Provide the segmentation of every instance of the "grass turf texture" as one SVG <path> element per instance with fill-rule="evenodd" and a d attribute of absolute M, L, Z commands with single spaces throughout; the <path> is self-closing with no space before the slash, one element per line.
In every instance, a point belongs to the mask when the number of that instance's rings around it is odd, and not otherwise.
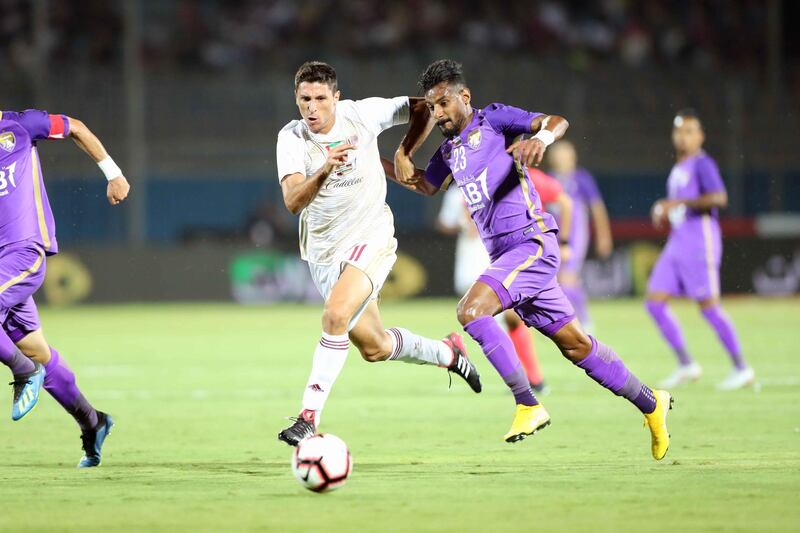
<path fill-rule="evenodd" d="M 117 423 L 107 442 L 102 467 L 82 472 L 74 468 L 81 454 L 76 425 L 45 392 L 34 413 L 14 424 L 4 414 L 0 530 L 109 530 L 442 531 L 557 530 L 790 530 L 800 528 L 800 369 L 796 357 L 800 336 L 800 305 L 797 300 L 730 299 L 726 303 L 763 388 L 720 394 L 712 386 L 729 372 L 725 354 L 695 308 L 686 303 L 675 306 L 691 349 L 706 371 L 701 382 L 674 392 L 677 402 L 668 422 L 674 440 L 666 459 L 658 464 L 650 458 L 649 435 L 638 412 L 626 401 L 608 393 L 559 356 L 547 340 L 536 334 L 541 363 L 554 393 L 543 399 L 554 423 L 534 437 L 510 446 L 501 440 L 513 416 L 513 399 L 474 343 L 467 344 L 484 378 L 484 392 L 476 396 L 456 377 L 450 390 L 443 369 L 394 363 L 367 364 L 354 349 L 329 401 L 321 429 L 345 439 L 354 455 L 354 473 L 345 488 L 322 496 L 303 490 L 290 474 L 290 448 L 275 439 L 287 416 L 296 414 L 319 332 L 319 306 L 248 308 L 220 305 L 87 307 L 65 310 L 45 309 L 42 317 L 48 337 L 73 366 L 85 395 L 98 407 L 113 414 Z M 633 371 L 650 384 L 670 372 L 674 361 L 638 301 L 593 302 L 592 310 L 600 339 L 615 347 Z M 384 324 L 405 327 L 436 338 L 456 328 L 453 300 L 383 304 Z"/>

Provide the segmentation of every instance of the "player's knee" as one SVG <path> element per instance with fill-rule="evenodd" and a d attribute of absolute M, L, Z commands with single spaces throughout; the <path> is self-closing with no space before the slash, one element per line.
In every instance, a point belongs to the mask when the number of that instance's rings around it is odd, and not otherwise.
<path fill-rule="evenodd" d="M 344 312 L 340 309 L 326 306 L 323 313 L 322 320 L 322 327 L 325 332 L 329 334 L 341 334 L 346 332 L 351 318 L 349 313 Z"/>
<path fill-rule="evenodd" d="M 468 300 L 462 299 L 459 303 L 457 309 L 457 318 L 461 325 L 464 326 L 478 318 L 487 314 L 478 303 L 472 300 Z"/>

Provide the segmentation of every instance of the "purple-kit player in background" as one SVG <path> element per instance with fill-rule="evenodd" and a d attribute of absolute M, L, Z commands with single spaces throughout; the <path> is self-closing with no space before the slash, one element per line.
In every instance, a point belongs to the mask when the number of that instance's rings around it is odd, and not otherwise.
<path fill-rule="evenodd" d="M 508 443 L 520 440 L 549 424 L 550 417 L 535 397 L 509 338 L 492 317 L 506 309 L 514 309 L 524 322 L 553 340 L 563 354 L 602 386 L 632 402 L 644 415 L 651 434 L 651 453 L 658 461 L 665 456 L 670 443 L 665 420 L 671 403 L 669 392 L 651 390 L 632 374 L 612 349 L 583 332 L 571 306 L 556 280 L 560 262 L 557 224 L 544 210 L 525 167 L 540 163 L 547 146 L 563 135 L 569 125 L 563 117 L 530 112 L 502 104 L 492 104 L 482 109 L 473 108 L 461 65 L 451 60 L 439 60 L 428 66 L 419 81 L 431 116 L 428 128 L 422 133 L 409 131 L 395 155 L 396 177 L 431 195 L 453 182 L 461 189 L 491 260 L 490 265 L 467 292 L 458 305 L 458 319 L 468 334 L 479 344 L 491 363 L 514 394 L 517 409 L 511 428 L 504 438 Z M 416 168 L 411 158 L 435 123 L 446 138 L 424 171 Z M 534 137 L 522 140 L 522 135 L 532 133 Z"/>
<path fill-rule="evenodd" d="M 37 147 L 38 140 L 70 138 L 98 163 L 108 179 L 107 198 L 113 206 L 126 199 L 129 189 L 128 182 L 95 135 L 81 121 L 62 115 L 52 115 L 40 110 L 27 110 L 22 112 L 0 111 L 0 323 L 0 362 L 9 367 L 14 377 L 13 388 L 12 419 L 19 420 L 36 405 L 42 386 L 80 425 L 84 455 L 79 462 L 78 467 L 92 467 L 100 465 L 102 445 L 113 424 L 111 417 L 94 409 L 77 387 L 74 374 L 59 353 L 51 347 L 43 334 L 33 295 L 45 279 L 46 257 L 58 253 L 54 220 L 46 192 Z"/>
<path fill-rule="evenodd" d="M 571 231 L 568 242 L 571 252 L 568 258 L 562 262 L 558 277 L 559 284 L 575 309 L 576 314 L 582 325 L 588 331 L 593 331 L 588 311 L 587 297 L 581 276 L 591 237 L 590 226 L 594 228 L 595 252 L 600 259 L 607 259 L 613 251 L 613 244 L 608 216 L 605 204 L 593 176 L 584 168 L 577 166 L 577 156 L 574 146 L 568 140 L 560 140 L 548 149 L 548 161 L 551 167 L 551 173 L 561 184 L 573 202 Z"/>
<path fill-rule="evenodd" d="M 679 363 L 677 369 L 661 383 L 666 387 L 673 387 L 699 379 L 702 373 L 700 365 L 690 356 L 679 324 L 667 305 L 669 298 L 685 296 L 698 302 L 703 316 L 713 328 L 728 353 L 734 367 L 728 377 L 717 385 L 720 390 L 731 390 L 744 387 L 755 382 L 754 371 L 744 360 L 734 326 L 720 306 L 719 275 L 722 251 L 722 240 L 717 210 L 727 206 L 727 194 L 716 163 L 702 148 L 705 138 L 701 122 L 695 111 L 687 109 L 678 113 L 673 122 L 672 138 L 677 160 L 670 173 L 667 184 L 668 197 L 654 203 L 651 213 L 654 225 L 659 228 L 669 221 L 671 228 L 667 243 L 650 276 L 647 291 L 646 307 L 664 337 L 675 353 Z"/>

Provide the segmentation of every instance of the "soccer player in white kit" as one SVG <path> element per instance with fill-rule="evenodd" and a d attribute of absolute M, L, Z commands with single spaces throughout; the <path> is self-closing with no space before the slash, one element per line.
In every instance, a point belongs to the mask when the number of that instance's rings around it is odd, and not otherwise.
<path fill-rule="evenodd" d="M 302 119 L 289 122 L 277 135 L 277 165 L 284 201 L 290 212 L 300 215 L 299 230 L 301 257 L 308 262 L 314 283 L 325 300 L 322 321 L 322 334 L 314 352 L 311 372 L 303 396 L 301 412 L 292 425 L 279 433 L 278 438 L 292 446 L 316 432 L 322 410 L 332 387 L 345 362 L 351 340 L 367 362 L 395 360 L 411 363 L 438 365 L 462 377 L 476 393 L 481 391 L 478 371 L 468 359 L 460 336 L 452 332 L 442 340 L 427 339 L 402 328 L 384 329 L 377 305 L 378 294 L 396 259 L 397 242 L 394 236 L 393 214 L 386 202 L 386 168 L 391 169 L 394 164 L 380 159 L 377 136 L 388 127 L 409 122 L 409 128 L 430 128 L 428 113 L 422 98 L 369 98 L 357 101 L 340 100 L 335 69 L 324 62 L 308 62 L 301 65 L 295 76 L 295 97 Z"/>

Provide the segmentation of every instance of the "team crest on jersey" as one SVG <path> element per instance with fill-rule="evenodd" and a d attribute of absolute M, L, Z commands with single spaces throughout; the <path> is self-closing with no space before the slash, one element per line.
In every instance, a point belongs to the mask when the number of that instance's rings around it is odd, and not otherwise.
<path fill-rule="evenodd" d="M 15 136 L 13 132 L 4 132 L 0 134 L 0 148 L 8 152 L 12 152 L 14 149 L 16 144 L 16 140 Z"/>
<path fill-rule="evenodd" d="M 473 149 L 477 149 L 480 145 L 482 139 L 481 134 L 481 129 L 475 129 L 468 134 L 468 145 Z"/>

